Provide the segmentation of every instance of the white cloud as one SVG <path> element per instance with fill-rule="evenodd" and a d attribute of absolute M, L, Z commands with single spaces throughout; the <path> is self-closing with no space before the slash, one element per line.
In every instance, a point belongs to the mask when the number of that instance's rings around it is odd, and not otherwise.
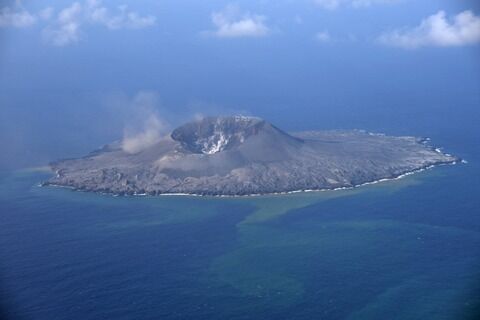
<path fill-rule="evenodd" d="M 119 6 L 116 10 L 112 10 L 102 5 L 101 0 L 88 0 L 84 3 L 75 2 L 70 6 L 60 11 L 53 26 L 48 26 L 44 31 L 45 38 L 54 45 L 59 46 L 63 46 L 77 42 L 81 39 L 82 30 L 82 26 L 86 24 L 96 24 L 104 26 L 111 30 L 126 29 L 138 29 L 153 26 L 156 22 L 156 18 L 150 15 L 146 16 L 142 16 L 135 12 L 128 10 L 128 6 Z"/>
<path fill-rule="evenodd" d="M 240 13 L 237 7 L 233 6 L 229 6 L 222 11 L 213 13 L 211 17 L 213 23 L 217 28 L 214 32 L 215 36 L 222 38 L 251 37 L 260 37 L 265 36 L 269 33 L 269 29 L 265 24 L 266 16 L 248 13 Z"/>
<path fill-rule="evenodd" d="M 374 5 L 381 4 L 388 4 L 395 3 L 401 0 L 313 0 L 315 4 L 319 6 L 324 9 L 330 10 L 334 10 L 338 8 L 343 6 L 356 8 L 367 7 Z"/>
<path fill-rule="evenodd" d="M 119 6 L 112 14 L 112 10 L 102 5 L 100 0 L 90 0 L 87 2 L 88 14 L 88 18 L 94 23 L 103 25 L 112 30 L 124 28 L 137 29 L 153 26 L 156 22 L 156 17 L 151 15 L 143 16 L 139 15 L 137 12 L 129 11 L 126 5 Z"/>
<path fill-rule="evenodd" d="M 442 47 L 467 45 L 476 43 L 480 43 L 480 17 L 475 15 L 472 11 L 467 10 L 456 15 L 451 19 L 447 19 L 446 15 L 444 11 L 440 11 L 435 14 L 428 17 L 421 22 L 420 25 L 414 28 L 405 28 L 385 33 L 379 37 L 379 41 L 384 44 L 408 49 L 412 49 L 427 46 L 438 46 Z"/>
<path fill-rule="evenodd" d="M 90 24 L 101 25 L 111 30 L 124 29 L 139 29 L 153 26 L 156 22 L 156 17 L 152 15 L 141 15 L 134 11 L 129 10 L 126 4 L 113 9 L 103 6 L 101 0 L 87 0 L 83 2 L 73 2 L 71 5 L 60 10 L 54 18 L 54 8 L 47 7 L 34 14 L 24 9 L 18 1 L 13 10 L 9 7 L 0 8 L 0 27 L 29 27 L 38 21 L 48 23 L 43 29 L 43 35 L 45 40 L 50 43 L 57 46 L 63 46 L 78 42 L 81 39 L 82 31 L 85 25 Z"/>
<path fill-rule="evenodd" d="M 5 7 L 0 10 L 0 27 L 12 27 L 23 28 L 28 27 L 36 23 L 36 17 L 29 12 L 23 9 L 15 10 L 9 7 Z"/>
<path fill-rule="evenodd" d="M 328 31 L 320 31 L 322 32 L 318 32 L 315 36 L 315 39 L 320 42 L 327 42 L 331 40 L 331 37 Z"/>
<path fill-rule="evenodd" d="M 56 19 L 56 23 L 55 27 L 47 27 L 44 31 L 44 36 L 46 40 L 56 46 L 63 46 L 80 41 L 80 28 L 82 21 L 82 14 L 83 8 L 77 1 L 70 6 L 60 11 Z"/>

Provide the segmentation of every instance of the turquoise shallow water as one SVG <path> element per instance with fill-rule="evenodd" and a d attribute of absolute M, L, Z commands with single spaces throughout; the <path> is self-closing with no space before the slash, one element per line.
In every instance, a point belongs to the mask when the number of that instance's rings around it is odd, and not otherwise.
<path fill-rule="evenodd" d="M 0 184 L 0 270 L 4 314 L 10 318 L 27 319 L 476 319 L 480 298 L 480 181 L 470 178 L 480 171 L 474 161 L 468 164 L 438 167 L 406 178 L 350 190 L 252 198 L 210 198 L 190 197 L 128 198 L 76 192 L 67 189 L 38 187 L 37 183 L 49 175 L 35 171 L 16 171 L 2 174 Z"/>

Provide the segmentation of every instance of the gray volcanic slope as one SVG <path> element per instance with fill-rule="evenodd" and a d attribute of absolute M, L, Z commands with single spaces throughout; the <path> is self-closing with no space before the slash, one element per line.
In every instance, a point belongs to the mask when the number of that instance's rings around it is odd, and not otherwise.
<path fill-rule="evenodd" d="M 253 117 L 236 116 L 232 117 L 210 117 L 178 127 L 171 134 L 154 145 L 133 154 L 123 150 L 121 143 L 113 143 L 91 153 L 83 158 L 63 160 L 50 164 L 57 174 L 44 184 L 72 187 L 81 190 L 105 192 L 117 194 L 151 194 L 180 193 L 210 195 L 237 195 L 260 194 L 305 190 L 329 189 L 353 186 L 385 178 L 391 178 L 436 164 L 452 163 L 460 159 L 434 149 L 426 143 L 426 139 L 411 137 L 393 137 L 356 130 L 348 131 L 320 131 L 289 134 L 261 119 Z"/>

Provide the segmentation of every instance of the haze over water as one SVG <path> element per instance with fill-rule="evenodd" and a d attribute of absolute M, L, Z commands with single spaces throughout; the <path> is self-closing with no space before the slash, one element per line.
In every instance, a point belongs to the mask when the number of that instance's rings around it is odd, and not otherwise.
<path fill-rule="evenodd" d="M 378 42 L 380 35 L 397 30 L 412 30 L 442 9 L 451 25 L 456 15 L 469 9 L 478 20 L 480 9 L 476 1 L 402 1 L 393 3 L 371 1 L 369 6 L 354 7 L 348 0 L 333 9 L 312 2 L 246 1 L 239 3 L 234 21 L 258 16 L 269 32 L 255 36 L 221 37 L 212 13 L 228 15 L 229 2 L 128 2 L 128 9 L 142 17 L 155 16 L 134 28 L 128 19 L 116 28 L 87 19 L 86 2 L 79 2 L 83 11 L 74 20 L 79 26 L 77 39 L 58 46 L 49 30 L 61 30 L 60 11 L 73 5 L 68 1 L 42 1 L 2 4 L 15 12 L 29 11 L 36 23 L 24 26 L 0 24 L 0 80 L 0 278 L 2 307 L 11 319 L 445 319 L 477 319 L 480 300 L 480 152 L 478 145 L 480 134 L 479 44 L 441 45 L 429 42 L 417 48 L 405 48 Z M 351 190 L 240 199 L 184 197 L 113 197 L 38 186 L 49 174 L 24 168 L 38 167 L 58 158 L 82 156 L 100 145 L 148 130 L 149 118 L 160 120 L 153 127 L 158 134 L 200 114 L 255 114 L 286 130 L 356 128 L 396 135 L 426 136 L 445 151 L 467 160 L 467 164 L 438 167 L 406 178 Z M 111 17 L 119 14 L 114 1 L 103 1 Z M 39 15 L 48 5 L 55 9 L 48 20 Z"/>

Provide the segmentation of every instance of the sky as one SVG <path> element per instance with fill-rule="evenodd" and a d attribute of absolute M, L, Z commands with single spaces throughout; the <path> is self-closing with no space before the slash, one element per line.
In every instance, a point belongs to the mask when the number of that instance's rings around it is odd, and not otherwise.
<path fill-rule="evenodd" d="M 135 141 L 138 137 L 152 140 L 183 122 L 207 115 L 239 114 L 260 116 L 286 130 L 357 128 L 392 134 L 434 135 L 443 129 L 472 135 L 480 120 L 480 2 L 472 0 L 312 0 L 206 1 L 180 0 L 110 1 L 88 0 L 41 1 L 0 1 L 0 170 L 41 165 L 56 159 L 79 156 L 113 140 Z"/>

